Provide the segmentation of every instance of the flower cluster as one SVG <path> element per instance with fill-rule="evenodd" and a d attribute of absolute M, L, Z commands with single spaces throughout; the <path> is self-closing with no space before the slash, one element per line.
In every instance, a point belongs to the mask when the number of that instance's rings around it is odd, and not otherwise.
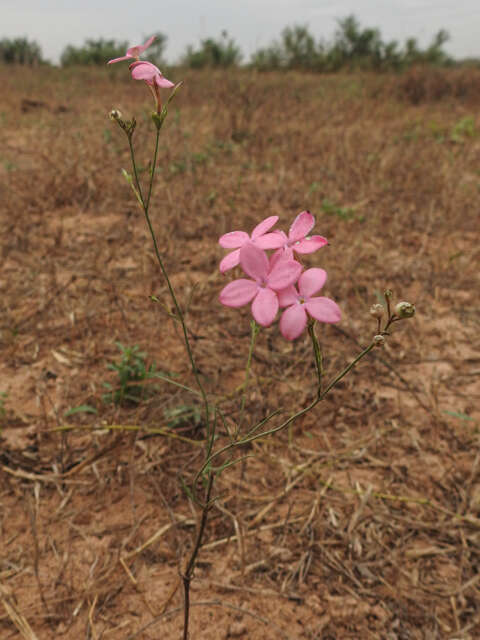
<path fill-rule="evenodd" d="M 243 231 L 234 231 L 221 236 L 219 243 L 224 248 L 233 250 L 222 259 L 219 270 L 223 273 L 239 264 L 248 278 L 236 279 L 225 286 L 220 294 L 220 303 L 230 307 L 240 307 L 251 302 L 252 315 L 258 324 L 267 327 L 273 323 L 280 308 L 283 309 L 279 325 L 282 335 L 289 340 L 293 340 L 300 336 L 306 327 L 309 316 L 321 322 L 334 323 L 340 320 L 341 314 L 338 305 L 331 299 L 315 295 L 322 289 L 327 277 L 326 271 L 319 268 L 311 268 L 304 271 L 302 265 L 295 258 L 295 254 L 305 254 L 312 253 L 327 244 L 327 239 L 318 235 L 308 236 L 316 221 L 310 212 L 304 210 L 296 218 L 290 228 L 288 235 L 281 231 L 270 231 L 278 220 L 278 216 L 268 217 L 255 227 L 250 235 Z M 266 250 L 275 250 L 269 258 L 266 254 Z"/>

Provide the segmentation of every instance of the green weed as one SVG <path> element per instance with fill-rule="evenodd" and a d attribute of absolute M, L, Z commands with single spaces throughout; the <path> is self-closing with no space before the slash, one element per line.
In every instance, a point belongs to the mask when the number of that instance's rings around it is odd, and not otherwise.
<path fill-rule="evenodd" d="M 335 216 L 341 219 L 346 221 L 351 220 L 355 218 L 355 213 L 353 209 L 349 207 L 342 207 L 330 201 L 329 199 L 325 198 L 322 202 L 322 208 L 323 212 L 330 216 Z"/>
<path fill-rule="evenodd" d="M 155 364 L 151 364 L 147 366 L 145 353 L 140 351 L 138 346 L 127 347 L 116 341 L 116 345 L 121 353 L 121 357 L 119 361 L 108 364 L 108 369 L 116 372 L 118 377 L 114 384 L 104 383 L 104 387 L 109 391 L 102 396 L 104 402 L 121 406 L 139 404 L 146 396 L 152 392 L 153 387 L 147 382 L 157 377 L 163 377 L 167 374 L 156 370 Z"/>

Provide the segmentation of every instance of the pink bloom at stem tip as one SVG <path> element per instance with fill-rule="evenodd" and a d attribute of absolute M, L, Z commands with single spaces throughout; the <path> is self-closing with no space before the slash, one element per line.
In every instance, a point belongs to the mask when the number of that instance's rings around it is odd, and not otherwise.
<path fill-rule="evenodd" d="M 288 236 L 282 231 L 276 231 L 282 238 L 282 243 L 278 253 L 282 252 L 286 257 L 293 258 L 294 252 L 301 254 L 308 254 L 314 252 L 328 243 L 327 239 L 322 236 L 318 235 L 307 237 L 309 232 L 311 231 L 315 223 L 315 217 L 308 211 L 302 211 L 295 219 L 290 228 Z"/>
<path fill-rule="evenodd" d="M 252 278 L 251 280 L 243 278 L 232 281 L 224 287 L 220 294 L 220 303 L 230 307 L 240 307 L 252 301 L 252 314 L 258 324 L 267 327 L 272 324 L 278 311 L 279 303 L 277 292 L 290 286 L 297 281 L 302 269 L 301 265 L 294 260 L 276 260 L 274 264 L 270 263 L 264 251 L 251 242 L 247 242 L 239 249 L 240 255 L 240 263 L 246 274 Z"/>
<path fill-rule="evenodd" d="M 291 285 L 278 293 L 280 307 L 287 307 L 282 314 L 279 325 L 282 335 L 289 340 L 293 340 L 300 336 L 306 326 L 309 315 L 320 322 L 329 323 L 337 323 L 341 317 L 340 309 L 334 301 L 326 297 L 317 297 L 313 296 L 323 287 L 328 275 L 322 268 L 311 268 L 302 273 L 298 281 L 298 292 L 295 286 Z"/>
<path fill-rule="evenodd" d="M 126 55 L 121 57 L 109 60 L 107 64 L 110 64 L 129 59 L 134 58 L 138 60 L 140 56 L 155 40 L 155 36 L 151 36 L 143 45 L 138 45 L 131 47 L 127 50 Z"/>
<path fill-rule="evenodd" d="M 174 86 L 174 83 L 165 78 L 158 67 L 147 61 L 137 61 L 129 64 L 129 69 L 131 70 L 132 78 L 136 80 L 144 80 L 148 85 L 152 86 L 156 85 L 163 88 L 170 88 Z"/>
<path fill-rule="evenodd" d="M 275 249 L 283 246 L 283 240 L 278 232 L 266 233 L 278 222 L 278 216 L 270 216 L 265 219 L 254 228 L 250 236 L 245 231 L 235 231 L 227 233 L 221 236 L 218 243 L 225 249 L 235 249 L 225 256 L 220 263 L 220 270 L 223 274 L 228 270 L 236 266 L 240 263 L 240 250 L 245 244 L 250 242 L 262 249 Z"/>

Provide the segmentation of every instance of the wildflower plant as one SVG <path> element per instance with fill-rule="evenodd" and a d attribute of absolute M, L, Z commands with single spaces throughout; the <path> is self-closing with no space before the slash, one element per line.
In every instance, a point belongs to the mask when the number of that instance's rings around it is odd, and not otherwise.
<path fill-rule="evenodd" d="M 233 269 L 242 270 L 242 274 L 225 285 L 219 293 L 219 303 L 234 309 L 250 304 L 252 314 L 250 343 L 246 363 L 244 383 L 240 387 L 239 409 L 233 430 L 224 418 L 220 404 L 206 388 L 197 365 L 183 310 L 166 269 L 149 213 L 157 164 L 160 134 L 171 101 L 180 87 L 167 80 L 156 66 L 139 58 L 153 41 L 152 37 L 145 44 L 129 48 L 124 56 L 114 59 L 110 63 L 133 59 L 129 67 L 133 79 L 144 81 L 153 95 L 155 107 L 151 114 L 155 135 L 151 168 L 146 185 L 140 183 L 133 141 L 136 125 L 135 117 L 126 121 L 118 110 L 111 110 L 110 117 L 126 135 L 132 163 L 132 174 L 123 171 L 145 216 L 159 269 L 166 283 L 173 306 L 172 320 L 179 323 L 187 357 L 197 389 L 164 376 L 164 381 L 188 391 L 202 400 L 202 421 L 196 413 L 195 422 L 204 426 L 203 457 L 191 479 L 181 478 L 181 484 L 189 500 L 197 507 L 199 514 L 195 537 L 189 556 L 181 568 L 184 598 L 183 640 L 187 640 L 190 615 L 190 586 L 205 534 L 209 513 L 218 497 L 215 492 L 215 481 L 227 468 L 246 458 L 241 454 L 250 443 L 287 429 L 297 420 L 314 409 L 367 354 L 384 343 L 393 324 L 413 316 L 416 310 L 411 303 L 401 302 L 392 308 L 392 292 L 387 290 L 384 296 L 384 305 L 374 305 L 370 312 L 377 325 L 370 343 L 341 370 L 325 381 L 321 347 L 317 335 L 317 323 L 328 324 L 341 321 L 341 309 L 335 300 L 319 295 L 327 279 L 327 272 L 320 267 L 304 269 L 302 255 L 315 253 L 327 244 L 327 239 L 320 235 L 311 235 L 316 220 L 309 211 L 303 211 L 296 216 L 287 233 L 280 229 L 273 229 L 280 219 L 276 215 L 260 220 L 251 233 L 239 230 L 222 235 L 218 241 L 221 247 L 229 251 L 219 264 L 222 275 Z M 245 413 L 245 392 L 249 382 L 251 364 L 257 338 L 262 328 L 272 326 L 279 317 L 278 329 L 285 340 L 296 340 L 307 330 L 312 348 L 312 357 L 316 371 L 315 391 L 310 402 L 292 413 L 287 419 L 279 420 L 280 408 L 255 423 Z M 162 91 L 170 88 L 171 92 L 162 106 Z M 169 415 L 170 420 L 178 419 L 177 415 Z"/>

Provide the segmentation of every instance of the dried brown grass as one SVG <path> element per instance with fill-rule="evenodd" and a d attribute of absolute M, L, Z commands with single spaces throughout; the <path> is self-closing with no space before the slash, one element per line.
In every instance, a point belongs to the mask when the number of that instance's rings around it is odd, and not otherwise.
<path fill-rule="evenodd" d="M 367 310 L 385 286 L 417 305 L 418 317 L 395 332 L 384 349 L 359 366 L 323 404 L 286 434 L 253 445 L 246 469 L 231 469 L 220 478 L 218 507 L 213 513 L 193 586 L 192 637 L 201 638 L 472 639 L 480 637 L 479 547 L 480 537 L 478 290 L 478 222 L 480 139 L 477 133 L 453 140 L 450 132 L 463 117 L 475 117 L 479 105 L 453 96 L 408 106 L 391 88 L 399 78 L 188 73 L 164 131 L 153 217 L 171 274 L 185 305 L 202 373 L 213 393 L 228 396 L 241 382 L 248 344 L 248 313 L 219 307 L 216 296 L 225 279 L 218 273 L 217 235 L 234 228 L 250 228 L 265 215 L 279 214 L 284 227 L 305 207 L 317 214 L 317 231 L 330 238 L 330 246 L 310 259 L 330 272 L 326 293 L 337 300 L 345 314 L 341 326 L 320 329 L 327 370 L 334 373 L 369 339 L 374 329 Z M 153 293 L 168 304 L 167 292 L 157 270 L 144 224 L 119 170 L 129 164 L 124 141 L 105 116 L 112 106 L 137 116 L 139 159 L 146 166 L 151 142 L 148 93 L 117 71 L 22 71 L 14 76 L 0 69 L 4 89 L 0 131 L 1 267 L 0 391 L 7 391 L 1 458 L 1 638 L 178 638 L 181 623 L 178 566 L 190 543 L 196 520 L 179 487 L 178 473 L 190 474 L 197 449 L 167 431 L 164 410 L 194 401 L 186 392 L 163 386 L 137 408 L 114 408 L 101 403 L 102 382 L 110 378 L 105 363 L 118 356 L 114 341 L 140 346 L 162 368 L 189 380 L 181 341 L 163 308 L 148 298 Z M 252 420 L 279 406 L 286 412 L 305 403 L 313 393 L 314 373 L 308 342 L 285 343 L 274 326 L 260 335 L 246 402 Z M 355 213 L 350 221 L 322 212 L 324 198 Z M 95 405 L 99 415 L 64 418 L 65 410 L 83 404 Z M 202 432 L 187 426 L 174 435 L 198 440 Z M 237 406 L 231 397 L 224 405 L 227 413 Z"/>

